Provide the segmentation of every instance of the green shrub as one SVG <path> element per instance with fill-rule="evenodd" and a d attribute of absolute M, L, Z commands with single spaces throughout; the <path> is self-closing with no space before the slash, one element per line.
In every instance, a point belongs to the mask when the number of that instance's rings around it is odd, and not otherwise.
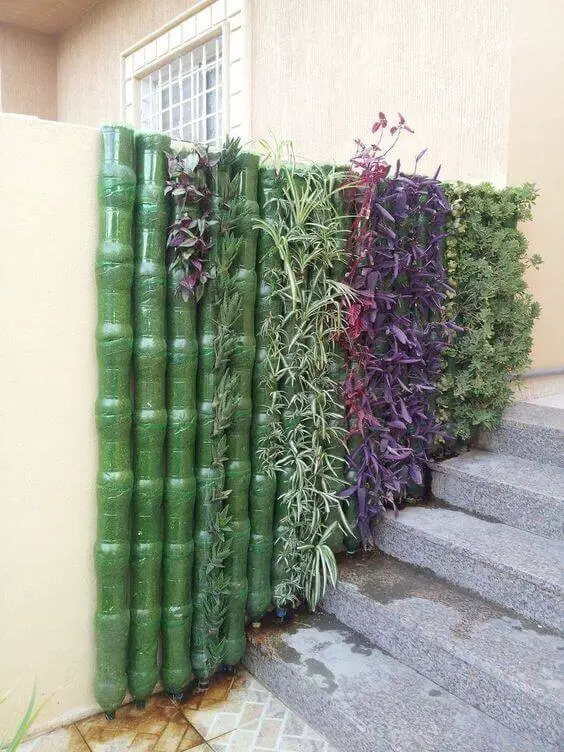
<path fill-rule="evenodd" d="M 448 304 L 448 313 L 463 330 L 457 334 L 445 355 L 445 373 L 441 382 L 437 406 L 440 416 L 448 425 L 450 434 L 463 444 L 471 441 L 480 424 L 490 429 L 498 425 L 503 411 L 511 401 L 513 385 L 529 366 L 533 324 L 540 312 L 540 307 L 527 290 L 524 274 L 530 266 L 536 267 L 542 262 L 539 256 L 527 257 L 527 239 L 517 227 L 519 221 L 530 219 L 532 206 L 537 194 L 533 184 L 497 189 L 490 184 L 470 185 L 459 182 L 445 185 L 445 192 L 452 205 L 452 214 L 447 226 L 448 237 L 445 250 L 445 263 L 454 292 Z"/>

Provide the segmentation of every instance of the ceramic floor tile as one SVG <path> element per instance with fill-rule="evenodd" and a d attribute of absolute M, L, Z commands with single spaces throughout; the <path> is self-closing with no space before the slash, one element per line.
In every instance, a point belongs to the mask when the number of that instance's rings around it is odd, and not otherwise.
<path fill-rule="evenodd" d="M 229 733 L 214 740 L 208 741 L 214 752 L 250 752 L 255 749 L 256 732 L 241 729 L 237 729 Z"/>
<path fill-rule="evenodd" d="M 19 752 L 89 752 L 88 748 L 81 735 L 75 727 L 69 727 L 60 729 L 31 740 L 25 743 L 19 747 Z"/>
<path fill-rule="evenodd" d="M 208 745 L 217 752 L 267 752 L 271 751 L 298 752 L 331 752 L 328 743 L 249 674 L 243 670 L 230 680 L 224 676 L 208 690 L 189 697 L 179 705 L 187 719 L 207 741 Z"/>
<path fill-rule="evenodd" d="M 139 710 L 133 703 L 118 709 L 114 721 L 108 721 L 103 713 L 78 723 L 78 728 L 92 752 L 185 752 L 202 746 L 204 739 L 189 723 L 179 708 L 167 696 L 160 694 L 150 698 L 145 708 Z"/>
<path fill-rule="evenodd" d="M 195 749 L 200 749 L 204 740 L 200 734 L 190 725 L 189 725 L 178 747 L 178 752 L 185 752 L 194 750 Z"/>
<path fill-rule="evenodd" d="M 164 694 L 152 696 L 144 709 L 137 709 L 132 703 L 119 709 L 114 721 L 108 721 L 102 713 L 87 719 L 68 729 L 63 729 L 33 741 L 22 748 L 22 752 L 332 752 L 327 742 L 248 673 L 242 669 L 235 676 L 219 675 L 207 691 L 194 693 L 180 702 L 174 702 Z"/>
<path fill-rule="evenodd" d="M 159 738 L 158 736 L 150 734 L 138 734 L 135 737 L 129 748 L 130 752 L 152 752 Z"/>
<path fill-rule="evenodd" d="M 176 722 L 169 722 L 157 742 L 154 748 L 154 752 L 176 752 L 185 734 L 187 725 L 186 723 Z"/>
<path fill-rule="evenodd" d="M 296 737 L 267 733 L 259 734 L 255 731 L 250 731 L 246 729 L 237 729 L 208 743 L 214 752 L 336 752 L 318 735 L 314 738 L 309 738 L 304 736 Z"/>

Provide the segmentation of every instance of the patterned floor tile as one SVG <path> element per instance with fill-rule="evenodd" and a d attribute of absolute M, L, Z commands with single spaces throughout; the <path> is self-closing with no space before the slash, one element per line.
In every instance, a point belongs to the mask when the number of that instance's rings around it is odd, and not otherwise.
<path fill-rule="evenodd" d="M 88 748 L 81 735 L 75 727 L 63 728 L 29 741 L 19 747 L 19 752 L 89 752 Z"/>
<path fill-rule="evenodd" d="M 103 713 L 81 722 L 77 726 L 92 752 L 184 752 L 200 748 L 205 740 L 189 723 L 178 707 L 165 695 L 155 695 L 147 703 L 145 709 L 138 709 L 132 704 L 120 708 L 116 713 L 116 718 L 112 721 L 108 721 Z"/>
<path fill-rule="evenodd" d="M 138 709 L 132 704 L 119 708 L 113 721 L 108 721 L 103 713 L 87 719 L 68 729 L 62 729 L 27 743 L 21 748 L 21 752 L 333 752 L 325 740 L 244 670 L 240 670 L 235 676 L 218 675 L 206 692 L 195 692 L 180 702 L 174 702 L 165 695 L 154 695 L 143 709 Z"/>
<path fill-rule="evenodd" d="M 222 677 L 206 692 L 188 699 L 179 705 L 186 717 L 216 752 L 268 752 L 272 750 L 292 752 L 331 752 L 327 742 L 275 697 L 246 671 L 240 670 L 234 678 Z"/>
<path fill-rule="evenodd" d="M 243 729 L 237 729 L 225 735 L 208 742 L 213 752 L 334 752 L 325 740 L 318 736 L 314 739 L 310 729 L 310 736 L 291 737 L 279 734 L 272 728 L 262 729 L 260 733 Z"/>

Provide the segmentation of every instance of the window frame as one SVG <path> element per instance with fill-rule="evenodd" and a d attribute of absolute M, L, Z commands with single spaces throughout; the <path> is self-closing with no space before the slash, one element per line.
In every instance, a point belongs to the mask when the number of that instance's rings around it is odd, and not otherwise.
<path fill-rule="evenodd" d="M 137 129 L 141 128 L 141 79 L 169 63 L 221 35 L 222 59 L 221 132 L 218 142 L 227 135 L 240 138 L 244 142 L 249 138 L 250 124 L 250 66 L 249 62 L 250 30 L 248 19 L 250 0 L 200 0 L 185 12 L 123 52 L 121 56 L 121 116 L 124 122 Z"/>

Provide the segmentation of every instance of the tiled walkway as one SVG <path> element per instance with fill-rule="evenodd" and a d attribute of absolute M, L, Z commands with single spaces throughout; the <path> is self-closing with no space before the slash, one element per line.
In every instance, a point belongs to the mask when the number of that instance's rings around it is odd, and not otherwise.
<path fill-rule="evenodd" d="M 245 671 L 241 670 L 235 677 L 218 676 L 208 691 L 194 694 L 181 703 L 175 703 L 164 695 L 155 695 L 144 710 L 138 710 L 131 704 L 118 710 L 115 721 L 110 722 L 101 714 L 28 742 L 21 747 L 21 752 L 183 752 L 269 752 L 274 750 L 288 752 L 332 752 L 327 742 L 322 738 Z"/>

